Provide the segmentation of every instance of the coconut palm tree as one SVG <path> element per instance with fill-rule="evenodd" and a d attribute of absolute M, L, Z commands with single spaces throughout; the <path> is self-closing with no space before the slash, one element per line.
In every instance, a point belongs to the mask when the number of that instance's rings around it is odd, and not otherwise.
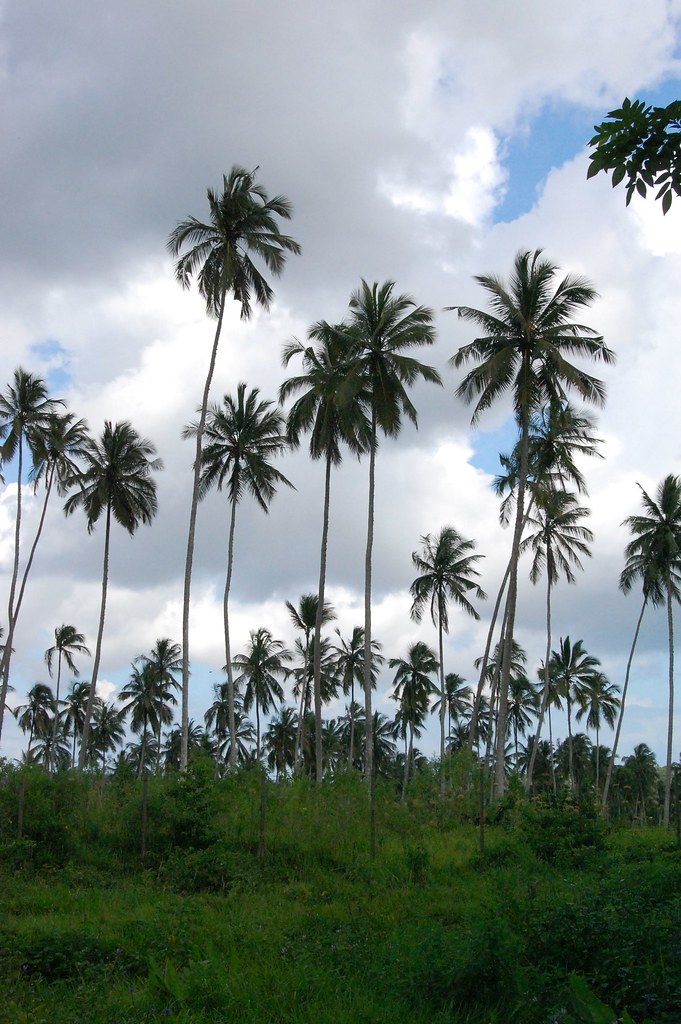
<path fill-rule="evenodd" d="M 389 660 L 389 669 L 396 669 L 393 681 L 394 690 L 391 696 L 400 703 L 396 722 L 405 741 L 408 733 L 408 746 L 405 752 L 405 767 L 401 799 L 405 798 L 413 758 L 414 736 L 420 735 L 428 710 L 430 697 L 435 688 L 432 677 L 437 673 L 439 666 L 435 653 L 423 642 L 419 641 L 409 646 L 406 659 L 396 658 Z"/>
<path fill-rule="evenodd" d="M 301 357 L 303 373 L 283 382 L 278 396 L 282 403 L 294 395 L 298 395 L 287 415 L 287 430 L 292 447 L 298 448 L 304 433 L 310 433 L 309 454 L 313 460 L 324 458 L 325 474 L 320 559 L 318 619 L 315 623 L 315 650 L 321 653 L 321 631 L 323 624 L 329 525 L 331 469 L 342 462 L 343 444 L 358 457 L 369 448 L 369 425 L 361 395 L 361 381 L 349 372 L 354 346 L 342 325 L 334 327 L 321 320 L 308 330 L 308 340 L 317 342 L 317 346 L 304 346 L 295 340 L 285 347 L 282 358 L 285 367 L 295 357 Z M 316 741 L 316 777 L 320 782 L 322 769 L 321 670 L 319 663 L 314 664 L 315 733 Z M 303 719 L 301 714 L 299 720 L 301 728 Z"/>
<path fill-rule="evenodd" d="M 299 707 L 296 768 L 299 768 L 304 759 L 303 755 L 306 750 L 314 750 L 314 777 L 317 778 L 316 733 L 316 718 L 314 712 L 310 712 L 314 699 L 314 666 L 317 653 L 314 637 L 310 641 L 309 652 L 306 652 L 303 642 L 298 637 L 294 643 L 294 655 L 298 662 L 296 667 L 286 669 L 286 676 L 294 679 L 292 694 Z M 336 662 L 329 639 L 322 636 L 318 658 L 320 703 L 323 707 L 336 697 L 339 683 Z M 307 734 L 310 729 L 315 735 L 312 745 Z"/>
<path fill-rule="evenodd" d="M 674 684 L 674 646 L 673 601 L 681 602 L 681 481 L 678 476 L 670 474 L 660 483 L 654 500 L 639 484 L 642 494 L 643 514 L 627 517 L 624 522 L 634 536 L 625 549 L 626 564 L 620 580 L 620 587 L 626 593 L 637 579 L 643 580 L 645 593 L 652 599 L 663 592 L 667 613 L 669 663 L 669 699 L 663 825 L 668 828 L 671 798 L 673 735 Z"/>
<path fill-rule="evenodd" d="M 268 512 L 278 484 L 294 487 L 287 477 L 272 465 L 272 460 L 283 453 L 289 444 L 284 432 L 284 419 L 271 401 L 261 400 L 257 387 L 247 391 L 247 384 L 240 382 L 235 396 L 224 394 L 222 405 L 214 404 L 208 410 L 205 427 L 205 444 L 202 451 L 202 470 L 200 480 L 199 499 L 203 499 L 214 485 L 219 491 L 226 490 L 230 509 L 228 533 L 226 577 L 223 598 L 223 622 L 230 714 L 231 756 L 236 757 L 236 734 L 234 714 L 234 690 L 229 627 L 229 604 L 234 558 L 234 543 L 237 507 L 246 492 L 250 493 L 264 512 Z M 194 424 L 185 430 L 185 436 L 192 436 L 199 428 Z M 237 764 L 234 760 L 230 766 L 233 770 Z"/>
<path fill-rule="evenodd" d="M 541 250 L 517 254 L 509 285 L 494 275 L 477 276 L 476 280 L 488 294 L 490 310 L 484 311 L 465 306 L 456 306 L 459 317 L 481 329 L 482 335 L 459 350 L 450 362 L 458 368 L 473 360 L 478 364 L 466 374 L 457 389 L 457 395 L 468 402 L 476 400 L 473 423 L 501 397 L 510 392 L 519 429 L 520 444 L 516 512 L 510 563 L 505 631 L 506 636 L 513 638 L 516 611 L 518 563 L 525 511 L 525 492 L 528 478 L 530 421 L 532 415 L 551 402 L 563 403 L 572 390 L 585 402 L 602 406 L 606 390 L 601 382 L 570 361 L 571 356 L 586 357 L 612 364 L 614 356 L 594 330 L 573 321 L 574 314 L 592 303 L 596 296 L 593 287 L 584 279 L 568 275 L 555 287 L 557 267 L 542 257 Z M 498 746 L 495 771 L 495 793 L 501 797 L 505 787 L 503 748 L 505 742 L 511 648 L 506 644 L 500 683 Z"/>
<path fill-rule="evenodd" d="M 595 776 L 596 800 L 600 799 L 600 749 L 599 740 L 600 730 L 602 721 L 612 729 L 615 724 L 620 703 L 618 696 L 620 688 L 609 681 L 603 672 L 595 671 L 583 686 L 579 707 L 576 713 L 576 720 L 580 721 L 586 714 L 586 727 L 596 731 L 596 745 Z"/>
<path fill-rule="evenodd" d="M 28 428 L 27 438 L 31 446 L 32 466 L 28 478 L 36 493 L 41 481 L 44 485 L 44 496 L 38 524 L 24 568 L 14 606 L 12 633 L 15 630 L 24 596 L 27 582 L 44 526 L 49 500 L 54 489 L 62 498 L 74 484 L 78 470 L 78 460 L 87 436 L 85 420 L 75 420 L 74 414 L 52 412 L 35 427 Z M 12 652 L 8 647 L 3 650 L 0 666 L 0 675 L 9 674 L 9 665 Z"/>
<path fill-rule="evenodd" d="M 277 276 L 283 271 L 288 253 L 300 253 L 299 244 L 281 232 L 278 221 L 291 219 L 291 203 L 282 195 L 269 197 L 264 187 L 256 182 L 257 167 L 252 172 L 235 165 L 223 179 L 222 193 L 208 189 L 209 218 L 206 223 L 190 216 L 178 224 L 169 237 L 168 250 L 176 258 L 176 276 L 182 287 L 188 288 L 194 275 L 198 280 L 199 292 L 205 301 L 207 314 L 217 321 L 195 436 L 196 449 L 184 579 L 182 643 L 183 653 L 182 678 L 182 744 L 181 767 L 186 769 L 188 748 L 189 626 L 189 608 L 197 510 L 201 484 L 202 446 L 209 396 L 228 296 L 240 304 L 241 319 L 250 319 L 253 301 L 267 310 L 273 301 L 273 290 L 252 258 L 261 261 L 269 272 Z"/>
<path fill-rule="evenodd" d="M 546 599 L 546 645 L 544 686 L 537 724 L 533 754 L 538 751 L 542 725 L 549 697 L 550 681 L 549 676 L 550 656 L 552 640 L 551 631 L 551 593 L 561 574 L 572 585 L 575 581 L 574 568 L 582 570 L 583 566 L 580 557 L 591 557 L 589 545 L 593 540 L 593 533 L 579 521 L 591 514 L 590 510 L 577 504 L 577 499 L 573 493 L 545 486 L 538 480 L 533 492 L 534 510 L 527 518 L 528 524 L 534 531 L 521 542 L 520 552 L 530 550 L 534 553 L 529 577 L 535 585 L 545 572 L 547 590 Z M 530 760 L 526 782 L 527 788 L 531 789 L 534 764 Z"/>
<path fill-rule="evenodd" d="M 277 714 L 271 720 L 264 735 L 264 744 L 268 754 L 267 763 L 270 770 L 275 769 L 277 780 L 286 779 L 288 769 L 293 770 L 295 765 L 297 749 L 297 717 L 296 710 L 289 706 L 282 706 Z"/>
<path fill-rule="evenodd" d="M 93 759 L 100 755 L 102 773 L 105 772 L 107 754 L 114 753 L 123 742 L 125 735 L 125 710 L 117 708 L 114 703 L 107 703 L 102 701 L 94 705 L 92 720 L 92 727 L 90 731 L 90 743 L 93 754 Z"/>
<path fill-rule="evenodd" d="M 126 420 L 113 425 L 107 420 L 100 440 L 88 439 L 82 454 L 85 467 L 79 477 L 79 488 L 66 501 L 64 511 L 68 516 L 78 508 L 84 509 L 89 534 L 103 514 L 105 522 L 101 604 L 91 683 L 85 714 L 78 767 L 82 771 L 87 756 L 89 727 L 98 676 L 104 628 L 109 568 L 110 538 L 112 519 L 117 521 L 132 536 L 141 523 L 150 524 L 157 510 L 156 485 L 150 474 L 163 466 L 152 443 L 139 435 Z"/>
<path fill-rule="evenodd" d="M 574 782 L 573 767 L 572 724 L 572 708 L 575 703 L 580 707 L 583 702 L 583 695 L 595 672 L 600 671 L 600 661 L 595 657 L 587 653 L 582 640 L 572 643 L 569 636 L 560 639 L 558 651 L 552 651 L 549 674 L 560 695 L 566 701 L 568 733 L 568 774 L 571 784 Z"/>
<path fill-rule="evenodd" d="M 57 711 L 54 717 L 52 741 L 54 748 L 56 744 L 59 716 L 61 670 L 63 661 L 75 677 L 79 677 L 79 671 L 75 665 L 74 654 L 80 654 L 90 656 L 91 652 L 85 644 L 85 636 L 76 630 L 75 626 L 63 623 L 60 627 L 56 627 L 54 632 L 55 644 L 45 651 L 45 662 L 51 678 L 55 653 L 57 657 L 57 674 L 55 700 L 55 707 Z"/>
<path fill-rule="evenodd" d="M 656 607 L 665 603 L 666 593 L 666 582 L 663 578 L 660 568 L 653 557 L 642 557 L 636 550 L 628 557 L 624 568 L 620 576 L 619 588 L 624 594 L 629 593 L 635 581 L 640 580 L 642 585 L 643 599 L 636 625 L 628 657 L 612 751 L 610 755 L 603 792 L 602 807 L 603 813 L 607 812 L 609 790 L 618 749 L 633 659 L 645 610 L 649 603 Z"/>
<path fill-rule="evenodd" d="M 354 763 L 354 746 L 356 710 L 358 706 L 355 700 L 355 684 L 363 688 L 365 679 L 364 672 L 364 629 L 356 625 L 349 640 L 344 640 L 339 629 L 335 630 L 340 642 L 333 648 L 336 658 L 337 675 L 344 694 L 350 697 L 348 747 L 348 766 L 352 767 Z M 376 688 L 379 670 L 386 660 L 381 654 L 382 644 L 374 638 L 371 643 L 371 661 L 370 674 L 372 690 Z"/>
<path fill-rule="evenodd" d="M 178 703 L 170 691 L 164 687 L 153 664 L 148 661 L 140 667 L 133 663 L 130 678 L 119 694 L 123 713 L 131 712 L 130 724 L 133 731 L 141 736 L 137 774 L 140 777 L 149 759 L 149 732 L 154 740 L 154 748 L 157 760 L 159 756 L 161 728 L 173 722 L 172 704 Z"/>
<path fill-rule="evenodd" d="M 372 569 L 374 528 L 375 464 L 379 433 L 394 438 L 400 433 L 403 415 L 417 426 L 417 411 L 408 394 L 408 388 L 420 380 L 442 385 L 440 375 L 433 367 L 425 365 L 408 353 L 417 348 L 434 343 L 435 335 L 432 310 L 416 304 L 408 294 L 395 295 L 393 281 L 370 285 L 363 279 L 360 286 L 352 295 L 349 304 L 348 333 L 356 348 L 353 364 L 353 374 L 358 382 L 357 391 L 367 406 L 370 419 L 369 448 L 369 489 L 367 539 L 365 559 L 365 620 L 364 624 L 365 656 L 365 776 L 372 779 L 373 725 L 371 688 L 372 592 Z"/>
<path fill-rule="evenodd" d="M 417 621 L 421 621 L 426 605 L 430 606 L 431 618 L 438 631 L 440 697 L 440 791 L 443 798 L 445 789 L 445 728 L 446 712 L 443 634 L 449 632 L 448 605 L 451 601 L 477 621 L 480 616 L 470 601 L 468 594 L 482 601 L 487 596 L 475 580 L 480 575 L 475 566 L 483 555 L 473 553 L 476 541 L 464 539 L 452 526 L 444 526 L 436 537 L 430 534 L 421 537 L 422 549 L 412 553 L 412 563 L 420 574 L 411 585 L 410 592 L 413 599 L 411 617 Z"/>
<path fill-rule="evenodd" d="M 447 719 L 447 735 L 451 733 L 453 723 L 458 723 L 461 719 L 470 717 L 472 705 L 473 692 L 470 686 L 466 685 L 466 681 L 457 673 L 450 672 L 445 675 L 444 684 L 444 697 Z M 431 713 L 440 713 L 442 698 L 438 696 L 431 706 Z"/>
<path fill-rule="evenodd" d="M 509 682 L 509 698 L 507 728 L 507 732 L 513 732 L 514 754 L 514 770 L 518 769 L 519 752 L 518 747 L 518 735 L 525 736 L 527 730 L 539 711 L 540 699 L 536 689 L 524 673 L 512 675 Z"/>
<path fill-rule="evenodd" d="M 43 739 L 52 734 L 52 722 L 56 712 L 54 695 L 52 690 L 48 685 L 38 682 L 28 691 L 26 704 L 17 706 L 14 710 L 14 714 L 20 727 L 24 733 L 29 732 L 28 751 L 32 748 L 34 738 Z"/>
<path fill-rule="evenodd" d="M 64 735 L 72 734 L 71 767 L 76 767 L 76 744 L 82 736 L 86 710 L 90 689 L 90 684 L 86 682 L 80 682 L 73 680 L 65 698 L 63 702 L 64 706 L 62 713 Z M 93 713 L 99 699 L 95 698 L 93 705 Z"/>
<path fill-rule="evenodd" d="M 237 686 L 243 685 L 243 707 L 247 714 L 253 706 L 256 714 L 256 756 L 259 764 L 261 760 L 261 714 L 267 714 L 274 705 L 283 701 L 284 695 L 279 679 L 285 675 L 285 664 L 291 660 L 291 653 L 285 649 L 283 641 L 274 639 L 270 631 L 262 627 L 250 633 L 250 644 L 246 654 L 236 656 L 233 661 L 233 666 L 240 674 L 234 679 Z"/>
<path fill-rule="evenodd" d="M 14 537 L 13 561 L 9 592 L 7 640 L 2 659 L 2 678 L 0 684 L 0 733 L 1 737 L 17 611 L 16 590 L 18 580 L 22 515 L 22 488 L 26 448 L 31 458 L 38 445 L 40 437 L 46 430 L 51 415 L 62 401 L 49 398 L 45 382 L 40 378 L 18 367 L 14 372 L 13 381 L 0 396 L 0 461 L 6 463 L 17 457 L 17 492 Z"/>
<path fill-rule="evenodd" d="M 296 768 L 300 763 L 302 755 L 304 721 L 307 713 L 308 681 L 310 665 L 310 654 L 313 648 L 312 638 L 317 636 L 317 620 L 320 627 L 336 618 L 336 613 L 332 606 L 323 600 L 321 606 L 318 595 L 308 593 L 301 596 L 297 608 L 287 600 L 286 604 L 293 626 L 303 633 L 304 640 L 302 647 L 303 664 L 302 669 L 302 678 L 305 682 L 299 687 L 300 701 L 297 722 L 297 734 L 295 760 Z M 319 703 L 319 717 L 321 718 L 321 655 L 322 649 L 321 634 L 318 642 L 314 647 L 314 651 L 319 653 L 319 659 L 315 663 L 317 667 L 313 671 L 313 679 L 315 699 L 315 733 L 316 735 L 317 703 Z M 319 692 L 319 701 L 317 701 L 317 692 Z"/>

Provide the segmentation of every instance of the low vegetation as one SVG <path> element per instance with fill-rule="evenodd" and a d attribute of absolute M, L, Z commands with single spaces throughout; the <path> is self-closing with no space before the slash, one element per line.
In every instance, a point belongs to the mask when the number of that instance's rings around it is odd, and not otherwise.
<path fill-rule="evenodd" d="M 212 762 L 197 755 L 186 774 L 139 778 L 122 764 L 110 777 L 4 765 L 0 776 L 0 985 L 5 995 L 0 1020 L 30 1024 L 150 1024 L 154 1022 L 376 1022 L 568 1024 L 579 1021 L 613 1021 L 627 1011 L 636 1024 L 678 1022 L 681 1005 L 681 853 L 674 832 L 653 827 L 612 828 L 583 801 L 581 807 L 567 797 L 529 803 L 513 783 L 481 835 L 475 818 L 476 794 L 467 790 L 465 770 L 441 802 L 437 766 L 416 778 L 406 801 L 398 800 L 394 785 L 379 780 L 375 797 L 377 854 L 371 859 L 367 790 L 356 773 L 341 773 L 319 788 L 302 779 L 263 787 L 258 769 L 215 780 Z"/>

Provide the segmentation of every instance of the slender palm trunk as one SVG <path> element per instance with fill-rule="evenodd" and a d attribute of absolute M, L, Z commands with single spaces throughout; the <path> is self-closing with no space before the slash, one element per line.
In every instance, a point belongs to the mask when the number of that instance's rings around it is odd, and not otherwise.
<path fill-rule="evenodd" d="M 572 700 L 570 691 L 571 687 L 569 682 L 566 691 L 566 705 L 567 715 L 568 737 L 568 768 L 569 784 L 571 788 L 574 786 L 573 771 L 573 746 L 572 739 L 571 716 Z"/>
<path fill-rule="evenodd" d="M 147 719 L 145 715 L 143 729 L 142 740 L 141 742 L 137 778 L 141 777 L 144 770 L 146 776 L 145 766 L 147 739 Z"/>
<path fill-rule="evenodd" d="M 534 767 L 545 713 L 548 705 L 550 693 L 550 674 L 549 665 L 551 650 L 551 591 L 552 587 L 551 576 L 547 561 L 547 594 L 546 607 L 547 641 L 544 665 L 544 684 L 538 720 L 534 738 L 533 747 L 527 774 L 526 788 L 528 792 L 531 790 Z"/>
<path fill-rule="evenodd" d="M 613 746 L 608 765 L 602 800 L 602 812 L 606 813 L 608 796 L 614 764 L 616 759 L 622 724 L 630 676 L 630 671 L 637 642 L 643 617 L 647 603 L 647 598 L 644 594 L 643 602 L 637 623 L 627 663 L 618 719 Z"/>
<path fill-rule="evenodd" d="M 321 783 L 323 770 L 322 729 L 321 672 L 321 629 L 324 612 L 325 584 L 326 574 L 329 519 L 330 485 L 331 463 L 330 453 L 327 453 L 326 464 L 322 538 L 321 543 L 318 601 L 314 639 L 314 700 L 315 722 L 316 778 L 317 783 Z"/>
<path fill-rule="evenodd" d="M 406 793 L 409 779 L 410 769 L 410 765 L 413 753 L 413 727 L 410 723 L 409 730 L 409 742 L 406 750 L 405 751 L 405 766 L 403 782 L 403 787 L 401 801 L 405 803 L 406 797 Z"/>
<path fill-rule="evenodd" d="M 110 503 L 108 503 L 106 513 L 101 602 L 99 622 L 90 688 L 84 714 L 78 763 L 79 773 L 84 769 L 87 755 L 91 717 L 95 694 L 101 655 L 106 606 L 108 582 L 111 515 Z"/>
<path fill-rule="evenodd" d="M 523 408 L 522 415 L 520 449 L 520 466 L 516 512 L 509 580 L 505 634 L 506 641 L 504 645 L 499 694 L 499 707 L 497 728 L 494 791 L 497 798 L 503 796 L 506 781 L 505 776 L 504 752 L 508 707 L 508 696 L 517 596 L 518 568 L 521 541 L 524 523 L 524 504 L 528 470 L 528 450 L 529 426 L 527 409 Z"/>
<path fill-rule="evenodd" d="M 60 680 L 61 673 L 62 653 L 60 648 L 58 655 L 58 665 L 56 687 L 55 706 L 55 710 L 52 735 L 51 768 L 54 772 L 54 751 L 56 747 L 57 731 L 58 726 L 59 708 Z"/>
<path fill-rule="evenodd" d="M 553 743 L 552 728 L 551 709 L 549 704 L 548 712 L 549 732 L 549 759 L 554 797 L 557 796 L 557 785 L 555 768 Z"/>
<path fill-rule="evenodd" d="M 223 289 L 220 301 L 220 307 L 207 375 L 204 387 L 196 436 L 196 446 L 193 476 L 193 483 L 186 556 L 183 595 L 182 643 L 182 677 L 181 742 L 180 767 L 182 771 L 186 770 L 188 758 L 189 702 L 189 622 L 191 583 L 201 468 L 202 442 L 207 414 L 208 399 L 216 362 L 217 353 L 222 327 L 226 293 Z"/>
<path fill-rule="evenodd" d="M 350 730 L 349 753 L 349 767 L 353 768 L 354 744 L 355 723 L 354 702 L 354 670 L 351 685 L 350 721 Z"/>
<path fill-rule="evenodd" d="M 260 719 L 259 704 L 257 698 L 255 699 L 256 721 L 256 752 L 258 764 L 260 765 L 260 758 L 261 754 L 260 747 Z"/>
<path fill-rule="evenodd" d="M 368 516 L 365 567 L 364 677 L 365 705 L 365 778 L 369 782 L 370 802 L 373 796 L 373 787 L 371 783 L 373 775 L 373 725 L 371 671 L 371 642 L 372 610 L 371 606 L 372 590 L 372 553 L 373 549 L 375 481 L 376 431 L 376 415 L 374 409 L 372 416 L 371 442 L 370 447 Z"/>
<path fill-rule="evenodd" d="M 231 510 L 228 544 L 228 552 L 226 578 L 223 602 L 223 613 L 226 665 L 228 685 L 228 710 L 230 745 L 230 770 L 236 770 L 236 732 L 234 698 L 234 679 L 231 655 L 229 625 L 229 602 L 233 565 L 234 539 L 237 501 L 233 499 Z"/>
<path fill-rule="evenodd" d="M 664 806 L 663 827 L 668 828 L 670 820 L 671 792 L 673 748 L 674 681 L 674 642 L 671 580 L 667 578 L 667 607 L 669 654 L 669 698 L 667 744 L 667 755 L 665 771 L 665 783 Z"/>
<path fill-rule="evenodd" d="M 599 723 L 597 718 L 596 725 L 596 800 L 600 800 L 600 755 L 599 732 Z"/>
<path fill-rule="evenodd" d="M 304 660 L 302 677 L 300 702 L 297 728 L 296 733 L 296 743 L 294 757 L 294 770 L 298 772 L 303 761 L 304 731 L 304 723 L 306 714 L 307 704 L 308 673 L 309 665 L 309 636 L 306 632 L 305 641 Z"/>
<path fill-rule="evenodd" d="M 438 615 L 438 632 L 439 654 L 440 665 L 439 668 L 440 692 L 440 774 L 440 799 L 444 801 L 445 793 L 445 718 L 446 706 L 445 679 L 443 655 L 443 643 L 442 610 L 440 607 Z"/>
<path fill-rule="evenodd" d="M 8 632 L 3 656 L 2 673 L 2 683 L 0 689 L 0 738 L 2 734 L 2 728 L 6 698 L 9 680 L 9 668 L 14 635 L 15 619 L 14 607 L 16 587 L 18 576 L 20 547 L 22 479 L 23 465 L 23 454 L 22 433 L 20 432 L 18 442 L 18 461 L 17 494 L 13 567 L 8 602 Z"/>

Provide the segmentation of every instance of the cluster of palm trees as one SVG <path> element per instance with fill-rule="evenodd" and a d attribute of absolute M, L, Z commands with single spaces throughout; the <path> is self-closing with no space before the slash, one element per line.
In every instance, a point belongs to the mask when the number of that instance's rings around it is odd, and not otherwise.
<path fill-rule="evenodd" d="M 55 689 L 37 682 L 14 714 L 28 738 L 25 761 L 42 764 L 53 772 L 75 767 L 79 750 L 86 744 L 84 763 L 102 772 L 128 762 L 139 776 L 149 771 L 176 770 L 181 766 L 181 729 L 173 724 L 182 648 L 167 638 L 157 640 L 150 653 L 134 659 L 129 679 L 114 703 L 95 697 L 89 734 L 84 729 L 90 685 L 79 681 L 76 657 L 91 655 L 82 634 L 66 623 L 54 630 L 54 644 L 44 653 L 48 672 L 56 677 Z M 316 769 L 316 732 L 312 706 L 313 667 L 310 650 L 317 609 L 317 597 L 306 593 L 296 607 L 287 601 L 292 620 L 302 635 L 291 652 L 266 629 L 253 630 L 247 651 L 234 658 L 236 750 L 232 752 L 228 682 L 214 684 L 213 702 L 204 714 L 204 729 L 190 722 L 189 749 L 200 749 L 214 759 L 216 777 L 236 763 L 240 767 L 265 763 L 278 782 L 297 773 L 314 777 Z M 530 764 L 534 764 L 534 790 L 556 793 L 559 787 L 602 795 L 601 762 L 612 754 L 599 743 L 601 725 L 613 727 L 619 706 L 618 690 L 602 673 L 599 660 L 585 652 L 583 642 L 564 637 L 550 657 L 549 741 L 531 730 L 539 715 L 543 669 L 534 685 L 526 675 L 527 654 L 514 643 L 504 754 L 506 767 L 527 777 Z M 398 784 L 404 800 L 412 778 L 427 762 L 415 745 L 431 712 L 446 722 L 445 756 L 438 768 L 448 767 L 451 754 L 473 742 L 481 764 L 489 758 L 498 722 L 493 705 L 484 697 L 475 735 L 471 734 L 473 691 L 456 672 L 443 675 L 435 651 L 421 640 L 409 646 L 406 657 L 388 660 L 397 710 L 393 718 L 374 711 L 375 755 L 373 770 Z M 323 637 L 321 656 L 323 704 L 344 695 L 351 697 L 343 715 L 322 722 L 322 755 L 325 777 L 350 769 L 365 770 L 366 719 L 363 707 L 354 700 L 355 687 L 363 687 L 363 629 L 356 626 L 351 637 Z M 659 803 L 659 775 L 653 754 L 641 743 L 616 771 L 610 804 L 645 822 Z M 551 709 L 567 709 L 568 739 L 553 745 Z M 386 660 L 374 640 L 371 671 L 374 682 Z M 595 733 L 595 744 L 583 733 L 572 732 L 573 715 Z M 59 697 L 63 666 L 75 677 L 64 697 Z M 290 681 L 296 706 L 284 702 L 283 682 Z M 499 667 L 498 649 L 487 668 L 491 679 Z M 324 622 L 334 621 L 333 608 L 325 606 Z M 125 745 L 127 724 L 136 738 Z M 412 589 L 419 594 L 423 584 L 420 576 Z"/>
<path fill-rule="evenodd" d="M 291 216 L 291 205 L 283 195 L 270 198 L 252 171 L 236 166 L 224 177 L 222 192 L 208 191 L 209 219 L 188 218 L 178 224 L 168 239 L 180 285 L 189 287 L 194 277 L 216 327 L 197 421 L 184 430 L 196 443 L 185 567 L 180 672 L 179 764 L 186 768 L 189 750 L 189 616 L 193 559 L 199 502 L 213 488 L 226 491 L 230 508 L 223 607 L 226 678 L 226 760 L 233 770 L 239 760 L 241 716 L 254 710 L 256 758 L 261 755 L 262 720 L 277 699 L 288 652 L 264 629 L 254 631 L 248 654 L 232 656 L 229 625 L 229 599 L 233 576 L 237 506 L 247 492 L 266 512 L 278 485 L 293 486 L 272 461 L 309 434 L 310 457 L 324 462 L 319 584 L 314 600 L 314 623 L 305 613 L 298 690 L 294 767 L 304 759 L 307 708 L 313 719 L 314 776 L 319 782 L 325 773 L 323 705 L 328 698 L 323 630 L 329 614 L 325 597 L 332 469 L 340 465 L 344 451 L 369 460 L 361 676 L 350 670 L 349 762 L 360 758 L 367 778 L 372 779 L 375 745 L 372 694 L 378 655 L 372 632 L 372 588 L 376 458 L 380 437 L 396 438 L 404 418 L 418 424 L 409 389 L 418 381 L 441 385 L 438 370 L 419 361 L 414 354 L 435 341 L 433 311 L 396 290 L 394 281 L 360 283 L 341 322 L 314 322 L 304 344 L 294 339 L 283 348 L 283 364 L 299 361 L 299 372 L 280 385 L 278 406 L 244 383 L 212 405 L 210 395 L 227 301 L 235 300 L 246 320 L 256 304 L 268 309 L 274 293 L 256 263 L 277 276 L 300 247 L 279 225 Z M 612 364 L 614 355 L 594 330 L 574 320 L 597 294 L 586 280 L 570 275 L 558 280 L 556 267 L 538 250 L 518 253 L 508 282 L 490 275 L 476 277 L 487 297 L 489 308 L 449 307 L 481 333 L 449 360 L 456 368 L 471 365 L 457 389 L 457 396 L 474 404 L 473 424 L 504 395 L 512 400 L 518 432 L 514 450 L 500 456 L 502 471 L 497 479 L 502 521 L 513 522 L 511 553 L 497 594 L 471 703 L 468 742 L 471 749 L 483 730 L 485 713 L 493 722 L 486 757 L 494 775 L 494 796 L 503 794 L 508 768 L 506 748 L 514 698 L 515 627 L 521 556 L 532 553 L 531 582 L 546 581 L 546 648 L 535 735 L 526 771 L 531 786 L 540 750 L 540 735 L 552 698 L 552 592 L 561 577 L 572 583 L 590 552 L 580 457 L 599 455 L 593 420 L 570 399 L 601 406 L 606 395 L 603 383 L 573 361 L 574 357 Z M 1 662 L 0 735 L 17 620 L 51 492 L 66 496 L 65 513 L 83 509 L 89 532 L 104 518 L 101 609 L 79 755 L 81 769 L 90 755 L 89 726 L 95 715 L 109 572 L 111 525 L 115 521 L 132 533 L 156 513 L 155 471 L 162 467 L 151 442 L 139 436 L 129 423 L 106 424 L 100 440 L 91 438 L 83 421 L 64 411 L 64 402 L 49 398 L 43 381 L 20 368 L 0 400 L 0 459 L 17 461 L 16 526 L 6 642 Z M 668 822 L 671 769 L 673 694 L 673 601 L 679 599 L 681 489 L 677 477 L 668 477 L 656 502 L 643 491 L 645 515 L 627 521 L 635 537 L 627 549 L 622 589 L 641 581 L 644 605 L 666 603 L 670 638 L 669 725 L 665 813 Z M 441 789 L 444 794 L 447 704 L 443 642 L 450 602 L 477 618 L 473 600 L 483 600 L 473 543 L 449 526 L 426 538 L 413 560 L 419 575 L 412 586 L 412 616 L 419 621 L 428 607 L 439 634 L 436 665 L 440 735 Z M 30 482 L 45 487 L 40 524 L 20 579 L 22 477 L 27 457 L 31 462 Z M 396 685 L 413 711 L 400 708 L 402 734 L 412 749 L 421 698 L 406 668 Z M 141 732 L 144 749 L 160 745 L 158 722 Z M 363 727 L 354 711 L 354 684 L 363 692 Z M 606 799 L 621 727 L 621 715 L 603 792 Z M 621 694 L 623 711 L 630 671 Z M 572 707 L 566 696 L 570 732 Z"/>

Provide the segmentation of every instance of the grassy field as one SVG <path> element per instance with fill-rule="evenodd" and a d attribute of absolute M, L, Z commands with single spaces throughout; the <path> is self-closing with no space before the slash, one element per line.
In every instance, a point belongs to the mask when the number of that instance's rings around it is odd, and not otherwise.
<path fill-rule="evenodd" d="M 404 806 L 379 787 L 377 806 L 377 855 L 370 859 L 366 792 L 358 779 L 346 777 L 317 791 L 303 783 L 267 787 L 265 857 L 258 857 L 259 788 L 257 775 L 216 782 L 201 768 L 185 779 L 149 780 L 145 852 L 142 860 L 142 786 L 132 778 L 101 781 L 28 773 L 7 769 L 0 779 L 0 992 L 0 1020 L 19 1024 L 149 1024 L 160 1021 L 259 1024 L 411 1024 L 599 1021 L 595 1010 L 578 1009 L 567 980 L 573 972 L 621 1014 L 626 1006 L 636 1023 L 677 1024 L 681 1017 L 681 861 L 674 834 L 655 829 L 608 831 L 591 813 L 568 806 L 540 809 L 509 799 L 498 823 L 487 826 L 484 857 L 479 857 L 477 827 L 466 822 L 467 801 L 452 797 L 443 805 L 425 788 Z M 22 837 L 17 839 L 17 809 L 23 807 Z"/>

